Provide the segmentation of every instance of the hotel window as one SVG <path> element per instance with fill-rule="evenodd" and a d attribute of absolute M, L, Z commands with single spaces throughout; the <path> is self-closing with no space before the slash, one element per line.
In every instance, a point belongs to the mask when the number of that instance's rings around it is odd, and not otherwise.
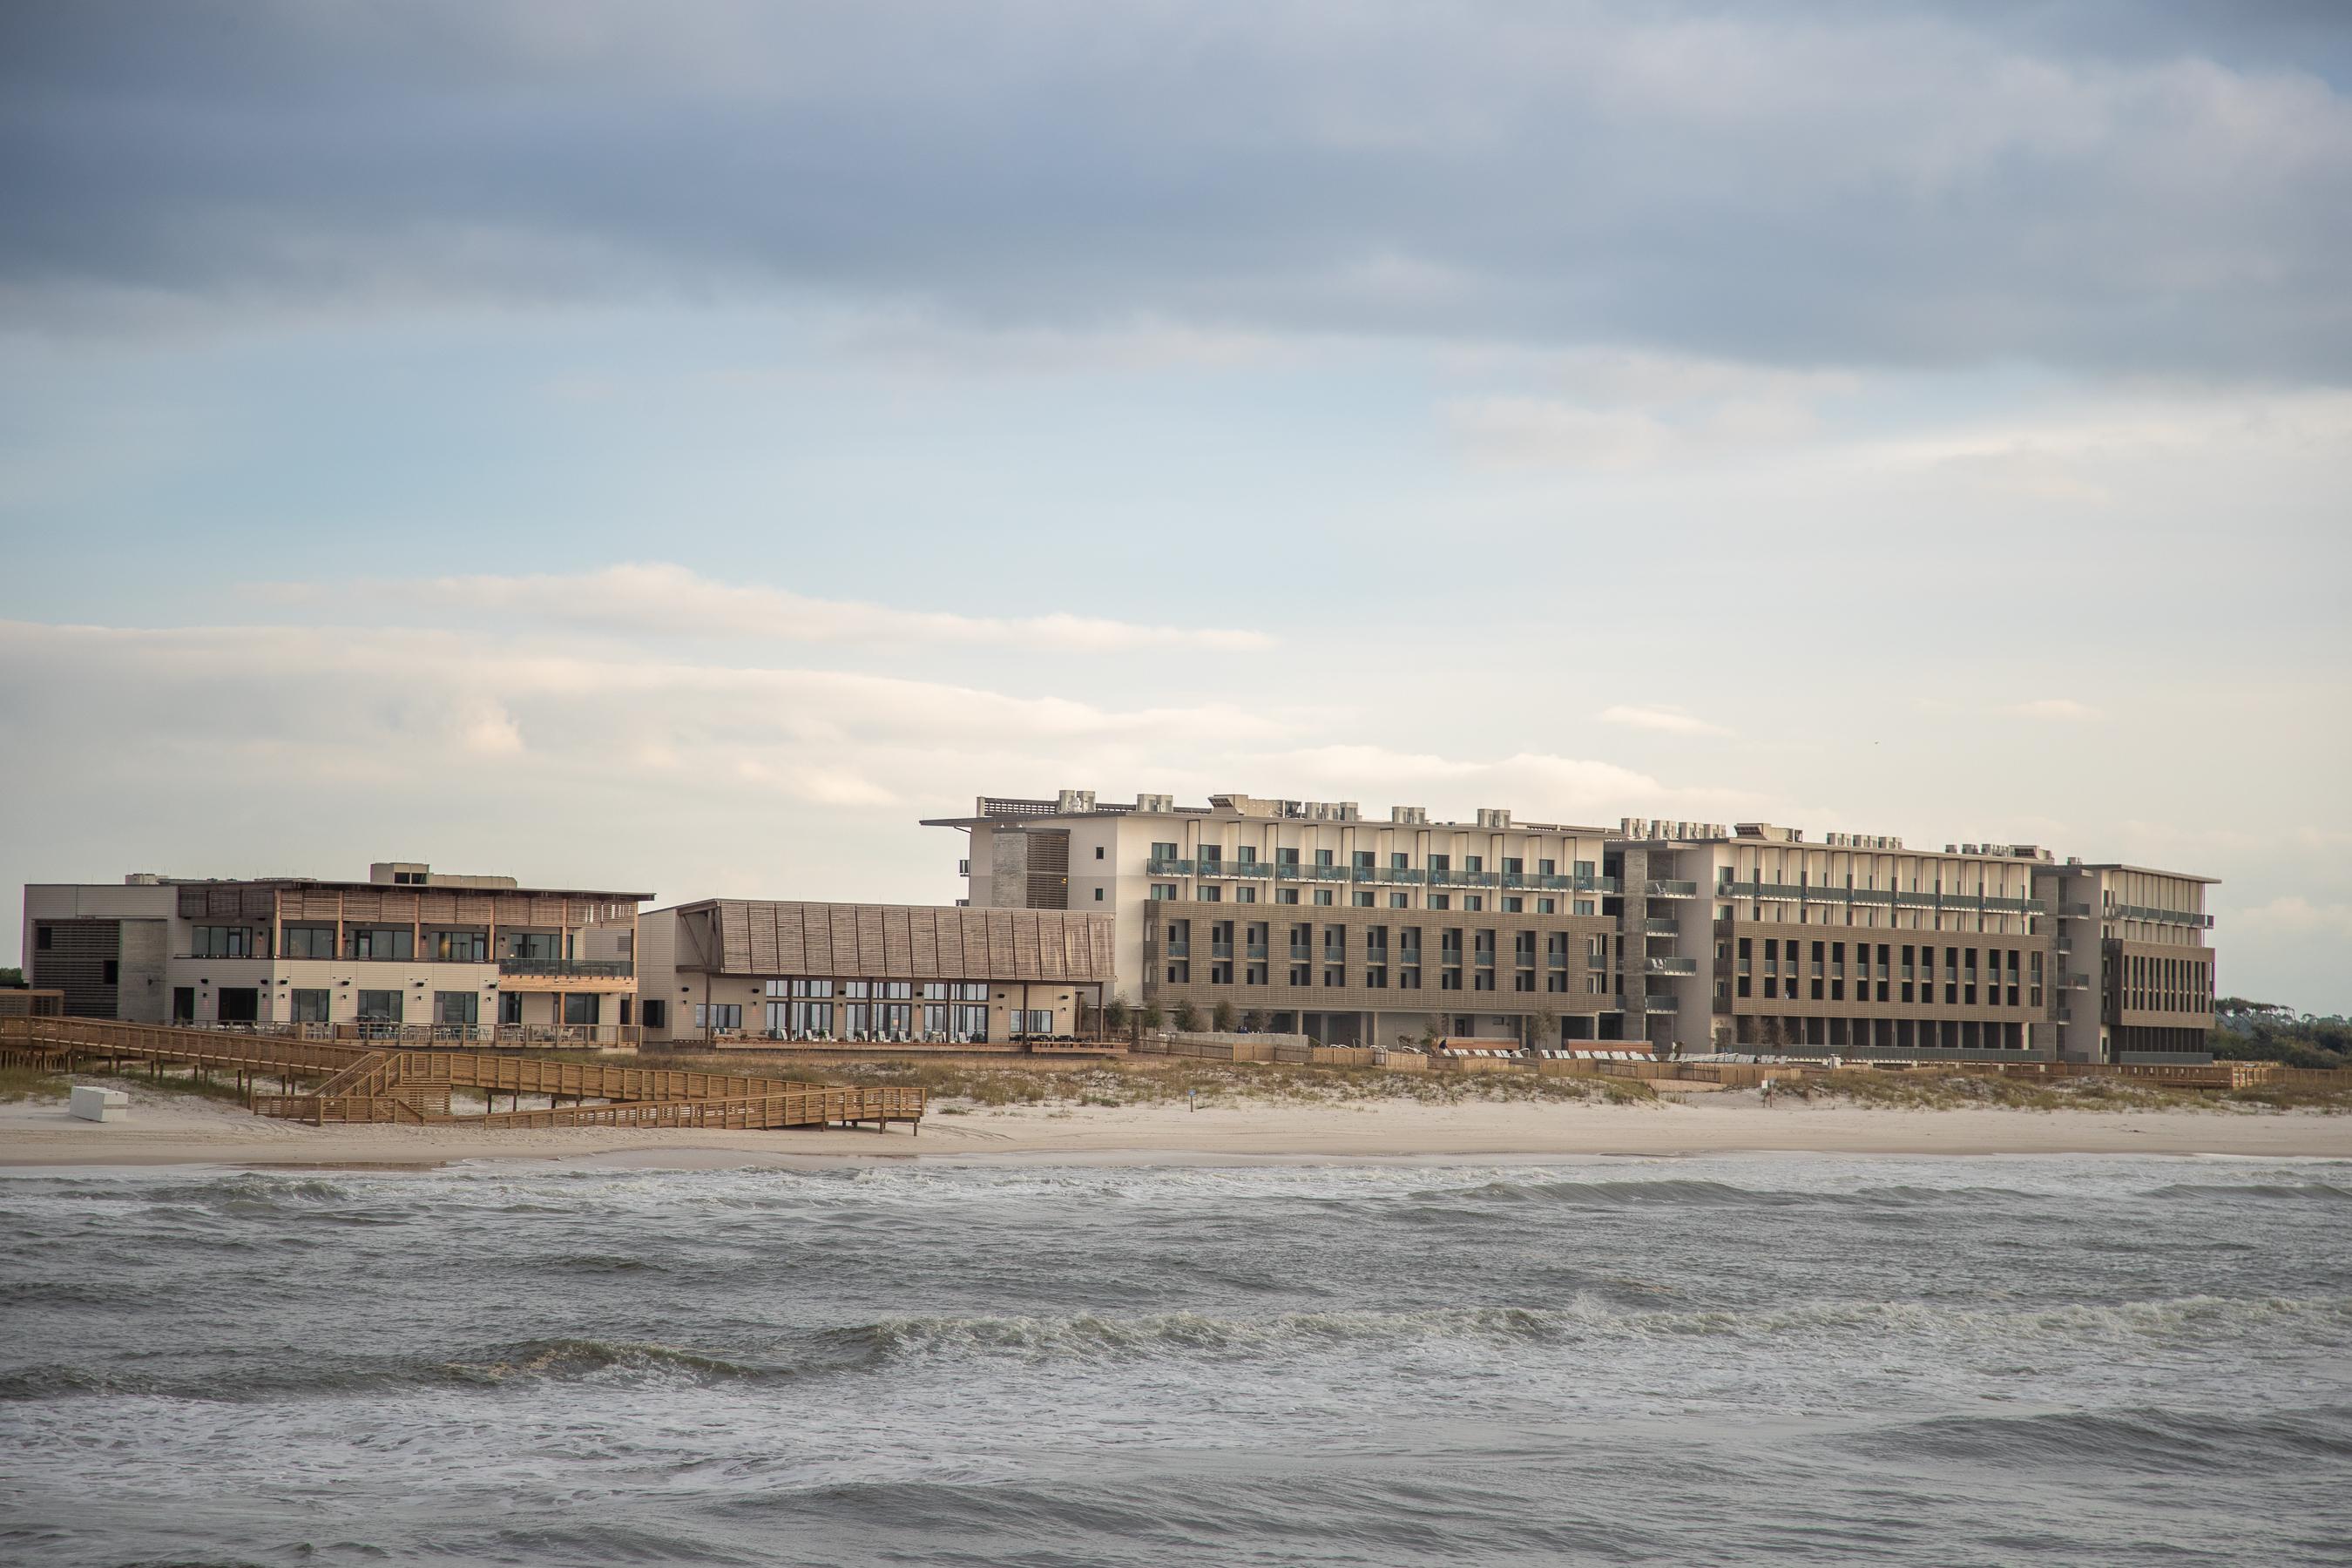
<path fill-rule="evenodd" d="M 1340 967 L 1326 967 L 1323 972 L 1323 985 L 1327 988 L 1345 988 L 1345 969 Z"/>
<path fill-rule="evenodd" d="M 1457 968 L 1445 968 L 1441 970 L 1440 990 L 1457 991 L 1462 989 L 1462 971 Z"/>
<path fill-rule="evenodd" d="M 741 1004 L 695 1004 L 694 1008 L 694 1028 L 698 1029 L 741 1029 L 743 1010 Z"/>
<path fill-rule="evenodd" d="M 1277 866 L 1295 868 L 1299 865 L 1299 851 L 1295 847 L 1278 847 L 1276 852 Z"/>
<path fill-rule="evenodd" d="M 1410 895 L 1401 892 L 1393 892 L 1389 895 L 1388 908 L 1401 910 L 1410 908 Z"/>
<path fill-rule="evenodd" d="M 1154 842 L 1151 846 L 1150 858 L 1154 860 L 1175 860 L 1179 855 L 1179 845 L 1173 842 Z"/>
<path fill-rule="evenodd" d="M 1319 848 L 1315 851 L 1315 866 L 1328 868 L 1334 865 L 1334 853 L 1331 849 Z"/>
<path fill-rule="evenodd" d="M 1390 869 L 1402 871 L 1409 868 L 1410 859 L 1407 854 L 1401 852 L 1396 852 L 1390 855 Z"/>
<path fill-rule="evenodd" d="M 1212 885 L 1200 888 L 1197 892 L 1198 900 L 1204 902 L 1213 902 L 1222 901 L 1223 889 L 1218 886 Z"/>
<path fill-rule="evenodd" d="M 479 994 L 469 991 L 438 991 L 435 992 L 433 1022 L 438 1026 L 475 1026 L 478 1021 Z"/>
<path fill-rule="evenodd" d="M 1430 896 L 1428 907 L 1433 910 L 1444 910 L 1451 909 L 1450 895 L 1441 894 L 1434 894 Z"/>
<path fill-rule="evenodd" d="M 562 1000 L 562 1022 L 568 1026 L 594 1026 L 600 1022 L 600 995 L 593 994 L 564 994 Z M 740 1026 L 740 1007 L 737 1006 L 737 1014 Z"/>
<path fill-rule="evenodd" d="M 1475 875 L 1483 871 L 1483 858 L 1478 855 L 1466 855 L 1465 858 L 1465 870 Z"/>
<path fill-rule="evenodd" d="M 484 963 L 488 959 L 488 938 L 487 931 L 437 931 L 425 933 L 429 957 L 436 962 L 462 963 Z"/>
<path fill-rule="evenodd" d="M 552 962 L 565 958 L 562 936 L 554 932 L 508 932 L 505 938 L 502 958 Z"/>
<path fill-rule="evenodd" d="M 1501 871 L 1507 875 L 1524 875 L 1524 858 L 1517 857 L 1504 857 L 1501 860 Z"/>
<path fill-rule="evenodd" d="M 331 925 L 289 925 L 283 928 L 281 938 L 281 954 L 289 958 L 333 959 L 336 955 L 336 928 Z"/>
<path fill-rule="evenodd" d="M 1255 866 L 1257 862 L 1257 851 L 1255 847 L 1244 846 L 1236 849 L 1236 864 Z"/>
<path fill-rule="evenodd" d="M 1150 898 L 1153 900 L 1172 900 L 1177 898 L 1178 889 L 1175 884 L 1155 883 L 1150 886 Z"/>
<path fill-rule="evenodd" d="M 1289 966 L 1289 985 L 1303 988 L 1312 985 L 1311 965 L 1300 963 L 1295 963 Z"/>
<path fill-rule="evenodd" d="M 1352 853 L 1352 865 L 1355 868 L 1368 870 L 1376 868 L 1376 858 L 1372 851 L 1359 850 Z"/>
<path fill-rule="evenodd" d="M 415 933 L 410 928 L 363 927 L 349 930 L 346 933 L 347 957 L 355 960 L 413 960 Z"/>
<path fill-rule="evenodd" d="M 1492 971 L 1481 969 L 1474 972 L 1473 982 L 1473 989 L 1479 991 L 1491 991 L 1496 988 L 1495 976 Z"/>
<path fill-rule="evenodd" d="M 1374 907 L 1375 901 L 1374 894 L 1368 890 L 1357 890 L 1351 896 L 1351 907 L 1365 908 Z"/>
<path fill-rule="evenodd" d="M 323 988 L 312 989 L 296 989 L 291 994 L 291 1021 L 301 1024 L 325 1024 L 331 1020 L 330 1007 L 331 993 Z"/>
<path fill-rule="evenodd" d="M 1429 869 L 1433 872 L 1445 872 L 1451 870 L 1451 857 L 1445 854 L 1433 854 L 1428 857 Z"/>
<path fill-rule="evenodd" d="M 1241 903 L 1255 903 L 1258 901 L 1257 889 L 1251 886 L 1243 886 L 1235 889 L 1235 901 Z M 1101 896 L 1097 889 L 1097 897 Z"/>
<path fill-rule="evenodd" d="M 394 990 L 362 990 L 357 993 L 356 1019 L 362 1023 L 396 1023 L 401 1022 L 404 1000 L 402 992 Z"/>
<path fill-rule="evenodd" d="M 643 1026 L 648 1029 L 667 1029 L 667 1002 L 664 999 L 649 998 L 642 1001 L 640 1006 Z"/>
<path fill-rule="evenodd" d="M 253 933 L 249 928 L 223 926 L 198 926 L 191 930 L 191 955 L 195 957 L 238 958 L 263 955 L 254 952 Z"/>
<path fill-rule="evenodd" d="M 1538 866 L 1538 874 L 1545 876 L 1557 875 L 1557 862 L 1551 858 L 1539 859 Z"/>
<path fill-rule="evenodd" d="M 1295 888 L 1281 888 L 1276 889 L 1275 901 L 1278 904 L 1296 905 L 1299 902 L 1298 889 Z"/>
<path fill-rule="evenodd" d="M 1092 889 L 1093 901 L 1105 901 L 1105 889 L 1099 886 Z"/>
<path fill-rule="evenodd" d="M 1578 900 L 1573 901 L 1572 911 L 1577 916 L 1593 916 L 1596 911 L 1594 900 Z"/>
<path fill-rule="evenodd" d="M 1557 900 L 1549 897 L 1538 900 L 1538 913 L 1544 915 L 1557 914 Z"/>
<path fill-rule="evenodd" d="M 1484 895 L 1471 894 L 1465 897 L 1464 908 L 1465 911 L 1482 911 L 1484 908 Z"/>
<path fill-rule="evenodd" d="M 1503 912 L 1519 913 L 1524 911 L 1524 899 L 1518 896 L 1506 896 L 1502 901 Z"/>
<path fill-rule="evenodd" d="M 1318 889 L 1315 890 L 1314 903 L 1318 906 L 1329 907 L 1335 903 L 1332 890 L 1328 889 Z"/>
<path fill-rule="evenodd" d="M 1579 860 L 1573 863 L 1573 871 L 1576 878 L 1590 879 L 1594 876 L 1594 862 Z"/>
<path fill-rule="evenodd" d="M 1097 846 L 1094 847 L 1093 858 L 1097 860 L 1103 860 L 1106 857 L 1104 846 Z"/>

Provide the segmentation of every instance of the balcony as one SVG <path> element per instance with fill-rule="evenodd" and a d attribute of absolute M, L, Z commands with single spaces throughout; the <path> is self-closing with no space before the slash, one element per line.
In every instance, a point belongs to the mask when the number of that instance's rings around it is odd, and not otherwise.
<path fill-rule="evenodd" d="M 1147 860 L 1146 867 L 1147 874 L 1153 876 L 1192 876 L 1194 872 L 1194 862 L 1189 859 L 1173 859 L 1153 858 Z"/>
<path fill-rule="evenodd" d="M 1644 896 L 1654 898 L 1686 899 L 1698 897 L 1698 886 L 1694 880 L 1650 879 L 1644 883 Z"/>
<path fill-rule="evenodd" d="M 1231 959 L 1234 955 L 1234 943 L 1229 941 L 1223 942 L 1212 942 L 1209 953 L 1213 958 Z"/>
<path fill-rule="evenodd" d="M 1671 919 L 1646 919 L 1643 923 L 1643 932 L 1648 936 L 1672 937 L 1680 935 L 1679 923 Z"/>
<path fill-rule="evenodd" d="M 1698 972 L 1698 961 L 1693 958 L 1680 957 L 1648 957 L 1643 960 L 1643 969 L 1646 973 L 1684 976 L 1696 975 Z"/>
<path fill-rule="evenodd" d="M 1678 1011 L 1678 999 L 1672 994 L 1654 994 L 1643 996 L 1644 1011 L 1654 1013 L 1673 1013 Z"/>
<path fill-rule="evenodd" d="M 1245 957 L 1254 960 L 1266 960 L 1269 956 L 1269 946 L 1263 942 L 1253 942 L 1245 945 Z"/>
<path fill-rule="evenodd" d="M 1167 956 L 1179 958 L 1189 957 L 1191 947 L 1189 940 L 1171 940 L 1163 944 L 1162 951 Z"/>
<path fill-rule="evenodd" d="M 560 979 L 628 979 L 634 976 L 634 963 L 627 960 L 562 960 L 503 957 L 497 962 L 502 977 Z"/>

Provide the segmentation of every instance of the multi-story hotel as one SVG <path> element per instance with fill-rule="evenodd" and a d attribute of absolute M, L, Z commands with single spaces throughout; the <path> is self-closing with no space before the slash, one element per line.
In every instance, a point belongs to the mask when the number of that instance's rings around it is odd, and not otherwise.
<path fill-rule="evenodd" d="M 2206 941 L 2213 918 L 2203 910 L 2204 889 L 2212 879 L 2116 864 L 2087 864 L 2073 860 L 2037 868 L 2035 887 L 2054 921 L 2054 966 L 2061 978 L 2053 1016 L 2061 1058 L 2116 1062 L 2143 1054 L 2202 1050 L 2214 1022 L 2214 954 Z"/>
<path fill-rule="evenodd" d="M 1595 1039 L 1692 1050 L 1803 1049 L 1935 1057 L 2030 1055 L 2090 1060 L 2199 1049 L 2210 1025 L 2212 967 L 2201 903 L 2208 879 L 2066 862 L 2034 846 L 1962 844 L 1924 850 L 1884 836 L 1831 833 L 1816 843 L 1793 827 L 1622 819 L 1614 828 L 1516 822 L 1509 811 L 1480 810 L 1470 823 L 1433 822 L 1416 806 L 1366 820 L 1356 805 L 1217 795 L 1200 807 L 1146 794 L 1129 805 L 1067 790 L 1053 801 L 982 797 L 971 816 L 929 820 L 967 832 L 969 900 L 974 907 L 1106 910 L 1114 921 L 1117 985 L 1133 1000 L 1207 1012 L 1222 1003 L 1266 1029 L 1298 1030 L 1323 1041 L 1385 1044 L 1428 1032 L 1559 1044 Z"/>
<path fill-rule="evenodd" d="M 740 1038 L 804 1043 L 999 1044 L 1091 1031 L 1112 979 L 1113 921 L 1107 914 L 1033 910 L 709 900 L 646 911 L 640 922 L 641 1013 L 647 1043 Z"/>
<path fill-rule="evenodd" d="M 1133 804 L 1098 805 L 1088 792 L 1067 791 L 1054 802 L 982 798 L 972 816 L 932 821 L 968 831 L 971 904 L 1108 911 L 1115 923 L 1117 983 L 1129 998 L 1171 1010 L 1189 1002 L 1205 1016 L 1224 1002 L 1265 1028 L 1302 1032 L 1329 1043 L 1390 1044 L 1430 1032 L 1517 1038 L 1534 1029 L 1572 1039 L 1622 1039 L 1620 929 L 1610 905 L 1617 885 L 1603 870 L 1604 828 L 1515 821 L 1507 811 L 1481 811 L 1472 823 L 1432 822 L 1421 808 L 1396 806 L 1384 821 L 1365 820 L 1355 805 L 1213 795 L 1206 806 L 1178 806 L 1166 795 L 1142 795 Z"/>
<path fill-rule="evenodd" d="M 68 1014 L 140 1022 L 216 1025 L 297 1023 L 382 1037 L 621 1043 L 635 1039 L 636 908 L 650 893 L 521 888 L 512 877 L 443 875 L 418 862 L 376 863 L 365 882 L 271 878 L 245 880 L 192 880 L 137 873 L 120 884 L 31 884 L 25 889 L 25 970 L 31 985 L 63 990 Z"/>

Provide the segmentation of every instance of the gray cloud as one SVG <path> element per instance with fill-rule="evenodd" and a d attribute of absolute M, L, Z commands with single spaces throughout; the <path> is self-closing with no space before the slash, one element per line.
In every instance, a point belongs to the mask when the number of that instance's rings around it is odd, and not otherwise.
<path fill-rule="evenodd" d="M 989 8 L 919 5 L 622 6 L 564 5 L 11 6 L 0 26 L 0 309 L 21 325 L 51 320 L 93 292 L 406 307 L 451 298 L 811 295 L 990 324 L 1081 329 L 1150 319 L 1220 328 L 1627 343 L 1786 364 L 1942 364 L 2026 360 L 2084 368 L 2340 380 L 2352 367 L 2352 321 L 2339 262 L 2352 248 L 2352 106 L 2339 89 L 2348 47 L 2340 6 L 2244 5 L 1701 6 L 1272 4 L 1234 8 L 1056 0 Z"/>

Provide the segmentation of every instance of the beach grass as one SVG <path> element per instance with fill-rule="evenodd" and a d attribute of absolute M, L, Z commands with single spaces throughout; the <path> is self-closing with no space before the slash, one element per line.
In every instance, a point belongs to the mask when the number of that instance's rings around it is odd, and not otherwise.
<path fill-rule="evenodd" d="M 0 1104 L 29 1100 L 60 1100 L 68 1098 L 71 1082 L 63 1075 L 37 1068 L 10 1066 L 0 1068 Z"/>
<path fill-rule="evenodd" d="M 1195 1100 L 1204 1103 L 1332 1104 L 1391 1100 L 1433 1104 L 1548 1101 L 1622 1103 L 1654 1102 L 1657 1097 L 1646 1083 L 1632 1079 L 1391 1070 L 1314 1065 L 1236 1064 L 1171 1058 L 1007 1064 L 965 1061 L 749 1061 L 734 1057 L 709 1055 L 670 1058 L 677 1067 L 824 1084 L 920 1088 L 936 1100 L 990 1108 L 1076 1105 L 1112 1108 Z"/>

